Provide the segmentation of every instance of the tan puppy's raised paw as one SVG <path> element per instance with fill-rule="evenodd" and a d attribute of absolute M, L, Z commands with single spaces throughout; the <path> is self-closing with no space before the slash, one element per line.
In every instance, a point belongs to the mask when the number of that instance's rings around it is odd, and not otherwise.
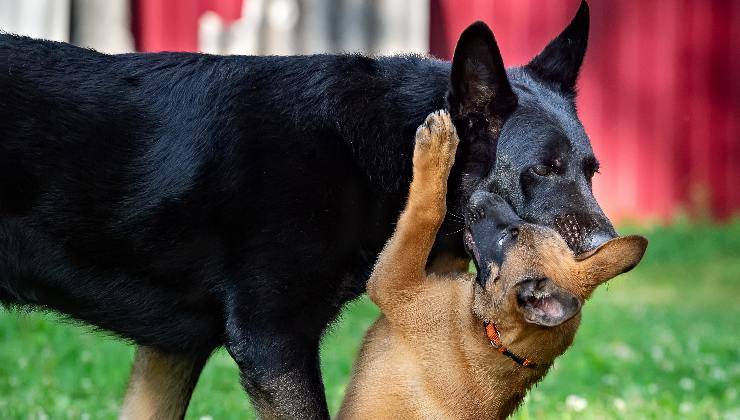
<path fill-rule="evenodd" d="M 413 159 L 414 171 L 414 177 L 422 176 L 430 181 L 446 181 L 454 163 L 455 155 L 459 141 L 456 131 L 449 114 L 446 110 L 439 110 L 430 114 L 416 132 L 416 141 Z"/>
<path fill-rule="evenodd" d="M 459 140 L 448 112 L 443 109 L 430 114 L 422 125 L 417 129 L 413 159 L 413 178 L 410 190 L 409 201 L 409 207 L 419 210 L 425 209 L 418 214 L 427 216 L 437 224 L 441 223 L 446 213 L 447 180 L 454 162 L 456 150 Z"/>

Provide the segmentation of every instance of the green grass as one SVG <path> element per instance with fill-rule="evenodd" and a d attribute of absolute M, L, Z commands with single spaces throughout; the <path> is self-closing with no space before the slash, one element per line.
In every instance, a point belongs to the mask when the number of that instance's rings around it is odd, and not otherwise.
<path fill-rule="evenodd" d="M 549 375 L 530 393 L 515 418 L 653 418 L 740 419 L 740 335 L 740 219 L 726 225 L 680 225 L 650 229 L 630 229 L 646 235 L 651 241 L 644 262 L 633 272 L 615 279 L 598 291 L 584 309 L 583 322 L 573 347 L 558 361 Z M 61 320 L 55 315 L 1 311 L 0 316 L 0 419 L 53 418 L 115 418 L 123 394 L 134 348 L 105 335 Z M 322 361 L 328 401 L 333 412 L 338 409 L 356 352 L 365 330 L 377 315 L 377 309 L 364 298 L 350 305 L 325 339 L 322 350 Z M 251 408 L 239 385 L 236 367 L 224 351 L 219 351 L 209 362 L 195 392 L 187 417 L 194 420 L 207 415 L 215 419 L 243 418 Z M 577 406 L 587 404 L 579 413 Z"/>

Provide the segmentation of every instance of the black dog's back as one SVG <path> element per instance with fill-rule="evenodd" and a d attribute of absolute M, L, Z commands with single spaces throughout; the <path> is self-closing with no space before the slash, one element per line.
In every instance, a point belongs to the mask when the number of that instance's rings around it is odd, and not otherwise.
<path fill-rule="evenodd" d="M 1 298 L 12 303 L 45 305 L 142 343 L 175 349 L 213 344 L 222 331 L 217 316 L 206 309 L 209 303 L 206 287 L 191 275 L 180 276 L 181 269 L 193 269 L 195 249 L 175 261 L 157 263 L 180 239 L 167 232 L 178 228 L 173 225 L 158 226 L 157 215 L 167 197 L 175 201 L 185 197 L 162 177 L 170 176 L 183 184 L 193 183 L 197 156 L 181 156 L 168 167 L 155 165 L 148 156 L 156 152 L 165 166 L 175 151 L 192 151 L 192 137 L 182 136 L 182 143 L 158 134 L 158 129 L 166 133 L 166 120 L 177 116 L 177 104 L 157 110 L 156 100 L 171 90 L 164 84 L 149 91 L 142 85 L 148 81 L 156 87 L 156 77 L 166 77 L 173 60 L 152 61 L 147 68 L 138 68 L 130 59 L 105 55 L 63 44 L 4 35 L 0 36 L 0 103 L 4 111 L 0 123 L 0 276 Z M 139 191 L 153 192 L 147 198 Z M 166 263 L 181 263 L 168 268 Z"/>
<path fill-rule="evenodd" d="M 443 107 L 448 68 L 441 62 L 411 57 L 372 59 L 360 56 L 224 57 L 181 53 L 106 55 L 64 44 L 0 34 L 0 266 L 0 298 L 7 302 L 47 306 L 144 344 L 177 351 L 217 345 L 224 339 L 224 322 L 238 300 L 241 311 L 253 311 L 267 325 L 270 317 L 303 317 L 308 334 L 318 335 L 342 304 L 363 291 L 365 277 L 396 216 L 410 175 L 410 156 L 414 130 L 431 109 Z"/>

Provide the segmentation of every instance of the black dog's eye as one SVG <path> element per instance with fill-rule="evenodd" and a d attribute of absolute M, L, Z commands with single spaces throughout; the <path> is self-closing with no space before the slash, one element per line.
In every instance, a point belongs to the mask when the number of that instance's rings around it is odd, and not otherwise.
<path fill-rule="evenodd" d="M 536 165 L 531 168 L 531 169 L 536 175 L 541 176 L 547 176 L 551 175 L 553 172 L 553 168 L 547 165 Z"/>

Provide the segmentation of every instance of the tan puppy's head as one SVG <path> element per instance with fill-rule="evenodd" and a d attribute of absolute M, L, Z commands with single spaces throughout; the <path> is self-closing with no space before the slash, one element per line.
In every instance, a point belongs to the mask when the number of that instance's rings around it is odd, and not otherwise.
<path fill-rule="evenodd" d="M 476 192 L 471 198 L 466 213 L 465 246 L 478 270 L 476 281 L 474 311 L 480 318 L 494 322 L 504 329 L 529 332 L 561 326 L 568 327 L 574 332 L 577 326 L 581 307 L 585 300 L 589 298 L 597 286 L 622 273 L 629 271 L 639 263 L 646 249 L 647 240 L 640 236 L 628 236 L 615 238 L 584 254 L 575 255 L 557 232 L 545 227 L 526 223 L 519 218 L 504 200 L 497 195 L 486 192 Z"/>

